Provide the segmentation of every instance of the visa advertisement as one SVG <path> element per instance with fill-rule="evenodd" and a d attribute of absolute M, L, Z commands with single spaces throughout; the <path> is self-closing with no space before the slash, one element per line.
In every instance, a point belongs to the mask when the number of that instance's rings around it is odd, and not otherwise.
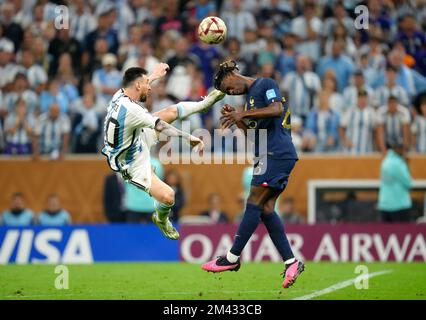
<path fill-rule="evenodd" d="M 177 241 L 170 240 L 164 237 L 157 227 L 151 224 L 104 224 L 102 225 L 77 225 L 62 227 L 0 227 L 0 264 L 89 264 L 99 262 L 119 262 L 180 261 L 192 263 L 203 263 L 227 252 L 231 246 L 237 229 L 237 225 L 185 225 L 178 227 L 182 237 Z M 397 225 L 373 224 L 343 224 L 339 225 L 320 224 L 316 225 L 286 225 L 287 235 L 295 255 L 301 259 L 311 261 L 354 262 L 395 261 L 399 262 L 426 261 L 426 225 L 404 224 Z M 281 259 L 265 228 L 262 224 L 246 245 L 241 257 L 242 261 L 250 262 L 271 261 L 278 263 Z"/>

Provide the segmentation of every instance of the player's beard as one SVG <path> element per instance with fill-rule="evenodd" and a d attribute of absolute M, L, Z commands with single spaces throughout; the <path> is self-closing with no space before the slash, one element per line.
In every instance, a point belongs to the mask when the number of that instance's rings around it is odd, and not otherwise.
<path fill-rule="evenodd" d="M 141 102 L 145 102 L 147 98 L 147 94 L 144 93 L 140 95 L 139 101 Z"/>

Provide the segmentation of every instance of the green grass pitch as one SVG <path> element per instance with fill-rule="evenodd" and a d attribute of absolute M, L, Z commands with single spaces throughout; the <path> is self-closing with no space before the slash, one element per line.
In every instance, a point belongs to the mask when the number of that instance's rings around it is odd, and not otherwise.
<path fill-rule="evenodd" d="M 199 265 L 183 263 L 111 263 L 87 265 L 69 265 L 69 289 L 55 289 L 55 265 L 8 265 L 0 266 L 0 300 L 9 299 L 167 299 L 189 300 L 210 299 L 240 300 L 274 299 L 296 299 L 359 276 L 354 271 L 358 263 L 319 263 L 307 262 L 305 271 L 291 289 L 283 289 L 281 276 L 282 264 L 274 263 L 244 263 L 239 272 L 226 272 L 218 274 L 208 273 L 201 270 Z M 330 292 L 313 299 L 426 299 L 426 263 L 359 263 L 367 266 L 370 274 L 388 269 L 392 272 L 369 278 L 368 289 L 359 290 L 352 284 L 344 288 Z"/>

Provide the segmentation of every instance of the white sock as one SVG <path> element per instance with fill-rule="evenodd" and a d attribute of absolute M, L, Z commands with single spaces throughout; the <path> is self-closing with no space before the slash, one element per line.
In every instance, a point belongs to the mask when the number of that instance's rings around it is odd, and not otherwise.
<path fill-rule="evenodd" d="M 180 102 L 175 106 L 177 106 L 178 114 L 178 119 L 183 119 L 195 113 L 198 113 L 203 110 L 211 106 L 212 105 L 208 102 L 205 99 L 197 102 L 189 101 L 184 101 Z"/>
<path fill-rule="evenodd" d="M 228 250 L 227 257 L 226 255 L 228 261 L 232 263 L 236 263 L 239 257 L 240 256 L 237 256 L 233 254 L 229 251 Z"/>
<path fill-rule="evenodd" d="M 291 263 L 295 262 L 295 258 L 294 257 L 290 259 L 289 259 L 284 262 L 286 265 L 293 264 Z"/>

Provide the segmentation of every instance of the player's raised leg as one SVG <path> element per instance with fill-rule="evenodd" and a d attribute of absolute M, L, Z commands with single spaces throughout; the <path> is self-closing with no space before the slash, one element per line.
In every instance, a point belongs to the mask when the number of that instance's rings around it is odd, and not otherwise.
<path fill-rule="evenodd" d="M 275 189 L 277 193 L 273 196 L 264 204 L 263 211 L 261 218 L 275 246 L 283 259 L 285 265 L 285 269 L 283 273 L 284 280 L 283 283 L 283 287 L 287 288 L 294 284 L 297 278 L 304 269 L 304 263 L 301 261 L 295 258 L 286 234 L 284 226 L 280 217 L 275 211 L 275 204 L 277 199 L 281 193 L 281 190 Z"/>
<path fill-rule="evenodd" d="M 174 228 L 169 218 L 169 214 L 174 203 L 175 199 L 175 193 L 173 189 L 168 185 L 159 179 L 153 171 L 150 192 L 151 196 L 156 200 L 155 208 L 156 207 L 154 214 L 152 216 L 153 221 L 159 228 L 166 237 L 170 239 L 175 240 L 179 239 L 179 235 L 178 231 Z"/>
<path fill-rule="evenodd" d="M 153 114 L 168 123 L 171 123 L 177 119 L 184 119 L 188 117 L 193 114 L 206 111 L 210 108 L 217 102 L 223 99 L 226 94 L 214 88 L 203 100 L 197 102 L 191 101 L 183 101 L 171 106 L 165 108 Z"/>

